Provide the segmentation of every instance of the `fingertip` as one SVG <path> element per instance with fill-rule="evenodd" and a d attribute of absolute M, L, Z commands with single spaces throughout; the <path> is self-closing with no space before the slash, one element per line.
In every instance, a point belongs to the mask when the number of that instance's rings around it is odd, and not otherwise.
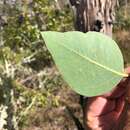
<path fill-rule="evenodd" d="M 128 68 L 125 68 L 124 72 L 128 74 L 130 74 L 130 67 L 126 67 Z"/>

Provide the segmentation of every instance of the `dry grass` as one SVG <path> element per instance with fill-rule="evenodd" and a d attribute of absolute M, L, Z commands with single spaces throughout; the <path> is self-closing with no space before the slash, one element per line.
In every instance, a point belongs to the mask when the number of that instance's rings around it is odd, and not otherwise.
<path fill-rule="evenodd" d="M 125 64 L 128 65 L 130 64 L 130 32 L 125 30 L 117 30 L 114 35 L 117 41 L 119 46 L 122 51 L 124 58 Z"/>

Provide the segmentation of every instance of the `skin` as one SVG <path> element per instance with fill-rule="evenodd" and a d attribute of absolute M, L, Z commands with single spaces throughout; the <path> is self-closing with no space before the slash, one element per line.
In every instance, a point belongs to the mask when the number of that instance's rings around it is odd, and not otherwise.
<path fill-rule="evenodd" d="M 85 105 L 85 109 L 84 114 L 85 112 L 85 118 L 86 130 L 112 130 L 114 127 L 114 130 L 117 130 L 120 123 L 119 123 L 121 119 L 123 109 L 125 105 L 125 99 L 128 86 L 129 88 L 130 86 L 130 78 L 125 78 L 110 92 L 106 94 L 100 96 L 92 97 L 88 98 L 88 99 Z M 126 69 L 125 68 L 125 72 L 129 74 L 130 74 L 130 67 Z"/>

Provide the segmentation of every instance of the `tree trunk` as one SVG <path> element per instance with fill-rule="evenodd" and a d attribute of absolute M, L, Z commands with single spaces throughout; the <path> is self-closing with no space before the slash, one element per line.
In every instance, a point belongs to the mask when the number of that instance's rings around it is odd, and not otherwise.
<path fill-rule="evenodd" d="M 113 23 L 115 19 L 115 5 L 117 4 L 117 0 L 70 0 L 71 5 L 75 7 L 75 26 L 76 30 L 84 32 L 91 31 L 95 31 L 104 33 L 110 36 L 112 36 L 112 31 Z"/>
<path fill-rule="evenodd" d="M 113 24 L 115 20 L 115 7 L 118 3 L 118 0 L 70 0 L 71 5 L 73 6 L 75 17 L 75 28 L 76 30 L 84 32 L 93 31 L 101 32 L 111 37 L 112 37 L 112 32 Z M 124 110 L 124 118 L 121 123 L 124 124 L 125 123 L 124 127 L 122 124 L 118 130 L 130 130 L 129 127 L 130 125 L 129 120 L 130 112 L 129 112 L 130 107 L 127 102 L 126 104 L 127 104 L 125 109 Z M 82 98 L 80 99 L 84 99 L 83 103 L 87 102 L 87 98 Z M 85 109 L 83 105 L 83 112 L 84 110 L 85 112 L 84 108 Z M 86 126 L 86 122 L 84 121 L 85 122 L 85 126 Z M 85 116 L 85 114 L 83 115 Z M 85 117 L 83 118 L 85 119 Z M 130 93 L 129 94 L 130 96 Z M 123 122 L 124 120 L 124 123 Z"/>

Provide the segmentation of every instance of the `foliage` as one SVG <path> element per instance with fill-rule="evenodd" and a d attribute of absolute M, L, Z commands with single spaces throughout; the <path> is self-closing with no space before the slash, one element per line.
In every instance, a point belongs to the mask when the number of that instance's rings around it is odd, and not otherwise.
<path fill-rule="evenodd" d="M 38 50 L 42 48 L 42 51 L 46 52 L 45 51 L 45 47 L 43 50 L 42 45 L 44 44 L 40 44 L 41 42 L 39 30 L 50 30 L 65 31 L 69 29 L 72 30 L 72 24 L 70 24 L 70 21 L 72 21 L 72 18 L 68 7 L 65 8 L 64 11 L 62 11 L 56 8 L 56 4 L 54 0 L 51 1 L 47 0 L 36 0 L 31 3 L 24 5 L 26 8 L 22 7 L 24 8 L 22 10 L 18 10 L 17 7 L 12 8 L 13 12 L 8 16 L 6 21 L 7 25 L 4 26 L 3 32 L 4 42 L 4 46 L 9 47 L 10 51 L 13 51 L 13 53 L 18 54 L 19 58 L 24 57 L 37 53 Z M 35 49 L 36 47 L 37 49 L 37 50 Z M 15 9 L 15 13 L 14 11 Z"/>
<path fill-rule="evenodd" d="M 21 128 L 26 124 L 27 116 L 30 110 L 34 110 L 38 107 L 44 107 L 48 104 L 52 104 L 52 106 L 58 106 L 58 100 L 56 96 L 52 94 L 53 91 L 63 84 L 63 82 L 60 77 L 59 73 L 57 73 L 50 56 L 41 38 L 39 30 L 52 30 L 63 31 L 72 30 L 73 25 L 72 22 L 72 15 L 69 7 L 67 4 L 62 10 L 58 8 L 55 0 L 36 0 L 32 1 L 17 1 L 13 4 L 9 2 L 5 3 L 0 2 L 0 9 L 3 14 L 1 14 L 0 19 L 3 21 L 0 24 L 0 66 L 1 77 L 11 77 L 13 84 L 14 96 L 14 100 L 15 104 L 14 104 L 16 111 L 14 111 L 16 118 L 17 125 Z"/>

